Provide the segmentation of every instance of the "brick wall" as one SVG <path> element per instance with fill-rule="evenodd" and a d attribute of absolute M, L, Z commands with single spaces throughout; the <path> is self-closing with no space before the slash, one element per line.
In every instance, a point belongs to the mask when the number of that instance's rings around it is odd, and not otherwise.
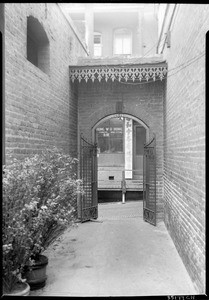
<path fill-rule="evenodd" d="M 32 153 L 37 153 L 46 147 L 57 146 L 62 147 L 66 153 L 70 153 L 74 156 L 77 152 L 77 111 L 76 94 L 71 89 L 69 82 L 69 64 L 75 64 L 77 60 L 77 56 L 84 56 L 85 52 L 71 27 L 61 11 L 58 5 L 54 3 L 5 3 L 5 82 L 6 86 L 5 95 L 5 129 L 6 139 L 5 144 L 7 158 L 9 153 L 20 158 L 28 155 Z M 26 42 L 27 40 L 27 16 L 30 15 L 38 19 L 45 31 L 49 40 L 49 70 L 46 74 L 27 60 Z"/>
<path fill-rule="evenodd" d="M 205 34 L 209 27 L 209 9 L 208 5 L 198 5 L 184 4 L 178 6 L 177 13 L 174 17 L 174 23 L 171 29 L 171 48 L 165 48 L 164 56 L 167 60 L 168 66 L 167 93 L 164 106 L 164 179 L 165 223 L 189 273 L 197 289 L 200 293 L 204 293 L 205 283 L 205 81 L 205 57 L 203 56 L 186 67 L 185 62 L 189 61 L 205 51 Z M 175 67 L 184 64 L 182 69 Z"/>
<path fill-rule="evenodd" d="M 1 60 L 2 74 L 1 87 L 1 91 L 2 99 L 1 106 L 2 112 L 4 111 L 5 95 L 5 83 L 4 74 L 5 76 L 4 59 L 5 55 L 4 54 L 4 3 L 0 3 L 0 36 L 1 42 L 0 40 L 1 48 Z M 2 122 L 1 120 L 2 128 L 2 162 L 4 165 L 5 161 L 5 152 L 4 145 L 5 143 L 4 122 L 5 124 L 4 119 L 5 117 L 3 113 L 2 114 Z"/>
<path fill-rule="evenodd" d="M 3 16 L 4 10 L 4 4 L 2 3 L 0 3 L 0 30 L 3 34 L 4 24 L 4 14 Z"/>
<path fill-rule="evenodd" d="M 163 107 L 164 87 L 164 83 L 158 81 L 154 83 L 148 83 L 137 85 L 130 85 L 117 82 L 105 82 L 103 79 L 100 83 L 96 81 L 93 83 L 89 81 L 87 83 L 81 82 L 78 86 L 78 99 L 79 113 L 78 118 L 80 129 L 84 136 L 90 140 L 92 137 L 92 129 L 98 121 L 107 116 L 116 113 L 116 101 L 123 101 L 124 108 L 123 113 L 129 114 L 143 121 L 149 128 L 149 135 L 151 139 L 155 132 L 157 144 L 156 146 L 157 156 L 157 218 L 162 220 L 163 214 L 163 187 L 162 183 L 163 161 Z"/>

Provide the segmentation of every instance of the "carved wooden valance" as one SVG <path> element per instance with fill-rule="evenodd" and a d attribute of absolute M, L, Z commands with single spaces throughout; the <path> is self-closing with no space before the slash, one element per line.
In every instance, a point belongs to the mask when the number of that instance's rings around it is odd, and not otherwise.
<path fill-rule="evenodd" d="M 141 82 L 142 81 L 148 81 L 152 80 L 153 81 L 166 79 L 167 69 L 166 65 L 155 66 L 113 66 L 109 67 L 105 66 L 78 66 L 70 67 L 70 79 L 73 83 L 76 79 L 79 83 L 82 80 L 88 82 L 90 79 L 93 83 L 96 79 L 100 82 L 103 78 L 106 82 L 110 79 L 113 83 L 115 80 L 119 81 L 126 81 L 130 80 L 134 82 L 137 81 Z"/>

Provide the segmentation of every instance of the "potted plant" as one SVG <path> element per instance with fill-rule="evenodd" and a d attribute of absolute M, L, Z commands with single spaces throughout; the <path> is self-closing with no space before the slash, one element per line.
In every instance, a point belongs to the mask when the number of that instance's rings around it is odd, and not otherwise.
<path fill-rule="evenodd" d="M 24 266 L 29 259 L 31 254 L 28 245 L 28 240 L 27 231 L 24 225 L 24 221 L 21 217 L 19 213 L 22 205 L 21 201 L 15 201 L 16 197 L 11 196 L 14 194 L 19 195 L 21 194 L 22 185 L 16 185 L 17 181 L 17 174 L 14 170 L 9 168 L 4 175 L 3 180 L 3 190 L 2 213 L 2 242 L 3 258 L 2 271 L 3 294 L 8 295 L 29 295 L 30 290 L 30 286 L 25 282 L 26 280 L 22 278 L 22 271 Z"/>
<path fill-rule="evenodd" d="M 54 147 L 53 149 L 44 151 L 40 154 L 36 154 L 21 161 L 13 160 L 13 162 L 7 169 L 5 174 L 10 174 L 7 179 L 10 185 L 7 191 L 13 192 L 17 186 L 19 191 L 6 197 L 12 196 L 12 201 L 21 203 L 21 209 L 18 210 L 19 217 L 22 221 L 22 224 L 27 232 L 27 247 L 30 259 L 25 263 L 23 269 L 23 276 L 30 285 L 31 290 L 45 286 L 46 276 L 46 267 L 48 263 L 48 258 L 42 252 L 64 231 L 67 226 L 74 224 L 74 220 L 76 216 L 76 212 L 75 207 L 77 203 L 77 195 L 81 190 L 80 181 L 76 179 L 77 160 L 73 158 Z"/>
<path fill-rule="evenodd" d="M 3 247 L 3 294 L 5 295 L 22 296 L 28 296 L 30 292 L 30 287 L 26 280 L 22 278 L 22 266 L 25 265 L 21 262 L 24 261 L 19 256 L 24 255 L 22 249 L 17 244 L 13 243 L 13 245 L 11 244 L 4 244 Z M 16 254 L 17 251 L 19 253 L 16 255 L 16 259 L 14 259 L 14 255 Z"/>

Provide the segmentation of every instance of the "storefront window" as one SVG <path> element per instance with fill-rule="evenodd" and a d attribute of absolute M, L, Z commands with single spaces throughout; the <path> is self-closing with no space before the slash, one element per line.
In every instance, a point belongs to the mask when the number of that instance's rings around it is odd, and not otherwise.
<path fill-rule="evenodd" d="M 119 120 L 118 118 L 113 118 L 106 121 L 97 127 L 96 132 L 96 139 L 100 154 L 101 153 L 122 153 L 123 151 L 123 120 Z"/>

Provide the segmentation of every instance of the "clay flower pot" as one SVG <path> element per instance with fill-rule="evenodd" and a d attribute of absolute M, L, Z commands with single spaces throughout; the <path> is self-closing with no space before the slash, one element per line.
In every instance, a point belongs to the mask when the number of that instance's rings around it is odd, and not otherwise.
<path fill-rule="evenodd" d="M 47 279 L 46 272 L 46 267 L 48 263 L 48 259 L 47 257 L 43 255 L 39 255 L 38 257 L 39 258 L 35 260 L 35 264 L 30 267 L 31 270 L 27 270 L 24 275 L 25 279 L 26 277 L 27 282 L 30 286 L 30 289 L 33 290 L 39 289 L 45 286 L 46 280 Z"/>
<path fill-rule="evenodd" d="M 26 282 L 19 282 L 21 283 L 16 283 L 16 285 L 15 285 L 13 290 L 12 291 L 7 293 L 8 294 L 4 294 L 4 296 L 28 296 L 30 293 L 30 287 L 28 283 Z"/>

